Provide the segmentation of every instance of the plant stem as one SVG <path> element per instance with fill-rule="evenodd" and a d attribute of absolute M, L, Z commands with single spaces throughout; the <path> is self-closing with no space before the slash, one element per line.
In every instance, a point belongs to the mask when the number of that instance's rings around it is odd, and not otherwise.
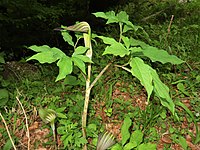
<path fill-rule="evenodd" d="M 0 111 L 0 115 L 4 124 L 9 137 L 14 149 L 15 150 L 17 150 L 11 136 L 7 125 L 5 120 Z"/>
<path fill-rule="evenodd" d="M 119 44 L 121 42 L 122 36 L 122 23 L 120 21 L 119 25 L 120 31 Z"/>
<path fill-rule="evenodd" d="M 87 74 L 86 85 L 85 99 L 83 112 L 82 117 L 82 130 L 83 138 L 87 138 L 86 130 L 87 118 L 87 114 L 88 108 L 90 97 L 90 93 L 92 88 L 97 81 L 107 69 L 111 64 L 110 62 L 100 73 L 96 78 L 90 86 L 91 72 L 91 63 L 89 63 L 88 66 Z M 87 57 L 91 60 L 92 60 L 92 53 L 91 36 L 91 30 L 89 24 L 86 25 L 86 26 L 88 29 L 88 33 L 83 33 L 83 35 L 85 47 L 88 47 L 89 49 L 86 54 Z M 83 148 L 83 150 L 87 150 L 87 144 L 85 144 Z"/>
<path fill-rule="evenodd" d="M 86 89 L 85 98 L 84 109 L 82 117 L 82 129 L 83 137 L 85 138 L 87 137 L 86 133 L 86 129 L 87 115 L 88 108 L 89 102 L 90 93 L 92 88 L 98 80 L 108 68 L 112 63 L 111 62 L 107 64 L 104 68 L 95 79 L 90 86 L 90 82 L 91 68 L 91 64 L 88 65 L 88 77 L 86 81 Z M 87 150 L 87 145 L 84 145 L 84 148 L 82 149 Z"/>
<path fill-rule="evenodd" d="M 91 67 L 91 64 L 89 64 L 88 67 L 88 77 L 86 81 L 86 88 L 85 97 L 84 108 L 82 116 L 82 130 L 83 136 L 85 139 L 87 135 L 86 134 L 86 129 L 87 115 L 89 100 L 91 88 L 89 88 L 90 84 Z M 87 145 L 85 144 L 83 149 L 86 150 L 87 150 Z"/>
<path fill-rule="evenodd" d="M 86 83 L 86 88 L 85 97 L 84 108 L 82 116 L 82 130 L 83 136 L 86 140 L 87 135 L 86 134 L 86 129 L 87 115 L 89 100 L 91 88 L 89 88 L 90 86 L 91 70 L 91 63 L 88 64 L 88 69 Z M 90 59 L 91 61 L 92 59 L 92 53 L 91 38 L 91 32 L 90 30 L 88 34 L 85 33 L 83 34 L 84 38 L 85 47 L 89 47 L 89 49 L 86 54 L 86 57 L 87 55 Z M 87 150 L 87 145 L 85 144 L 83 148 L 85 150 Z"/>
<path fill-rule="evenodd" d="M 119 65 L 115 65 L 113 66 L 121 68 L 131 73 L 131 70 L 123 66 Z"/>
<path fill-rule="evenodd" d="M 89 88 L 92 89 L 92 88 L 98 80 L 108 68 L 112 63 L 113 62 L 111 62 L 107 64 L 104 68 L 98 75 L 92 83 Z"/>
<path fill-rule="evenodd" d="M 168 30 L 167 31 L 169 32 L 167 32 L 165 45 L 167 46 L 167 43 L 169 46 L 168 37 L 170 33 L 171 26 L 173 21 L 174 15 L 172 15 L 171 18 L 170 22 L 168 26 Z"/>
<path fill-rule="evenodd" d="M 193 70 L 192 67 L 187 63 L 189 62 L 185 62 L 188 67 L 191 71 Z"/>

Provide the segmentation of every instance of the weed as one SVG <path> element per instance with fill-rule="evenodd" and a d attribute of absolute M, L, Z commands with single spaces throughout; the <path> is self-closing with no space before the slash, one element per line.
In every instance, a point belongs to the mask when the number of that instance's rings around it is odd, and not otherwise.
<path fill-rule="evenodd" d="M 118 143 L 112 147 L 112 150 L 116 150 L 127 149 L 125 150 L 136 149 L 142 150 L 147 149 L 152 150 L 156 150 L 156 146 L 155 144 L 147 143 L 143 143 L 143 138 L 145 137 L 143 137 L 144 135 L 142 131 L 140 130 L 139 129 L 134 131 L 135 132 L 130 132 L 129 130 L 132 125 L 132 121 L 128 116 L 126 117 L 125 118 L 123 124 L 121 128 L 121 131 L 122 139 L 120 143 Z"/>

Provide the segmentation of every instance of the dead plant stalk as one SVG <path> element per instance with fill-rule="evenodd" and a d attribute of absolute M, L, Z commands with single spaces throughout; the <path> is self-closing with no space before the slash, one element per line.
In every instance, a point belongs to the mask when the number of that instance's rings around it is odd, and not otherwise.
<path fill-rule="evenodd" d="M 26 136 L 27 134 L 28 142 L 28 150 L 30 150 L 30 136 L 29 129 L 27 116 L 23 106 L 21 102 L 20 101 L 18 96 L 16 96 L 16 98 L 18 102 L 19 103 L 22 110 L 24 114 L 26 123 L 27 132 Z M 18 91 L 19 95 L 20 95 L 20 94 Z"/>
<path fill-rule="evenodd" d="M 0 111 L 0 115 L 4 124 L 8 135 L 13 146 L 14 150 L 17 150 L 11 136 L 6 122 L 4 118 L 1 113 Z"/>

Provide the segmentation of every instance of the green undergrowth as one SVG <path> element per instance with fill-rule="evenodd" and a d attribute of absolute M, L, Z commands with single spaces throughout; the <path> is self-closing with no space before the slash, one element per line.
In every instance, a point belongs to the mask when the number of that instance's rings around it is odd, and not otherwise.
<path fill-rule="evenodd" d="M 129 75 L 120 76 L 123 72 L 116 70 L 110 70 L 110 72 L 99 81 L 92 92 L 92 100 L 89 107 L 88 134 L 89 138 L 93 139 L 87 148 L 94 149 L 97 141 L 97 135 L 105 130 L 105 123 L 113 123 L 115 127 L 123 122 L 125 116 L 129 116 L 132 121 L 130 130 L 130 133 L 138 132 L 142 131 L 142 143 L 152 143 L 157 144 L 164 132 L 169 131 L 172 136 L 172 143 L 179 143 L 180 137 L 183 137 L 188 134 L 192 136 L 189 126 L 193 124 L 192 118 L 184 111 L 178 111 L 179 121 L 174 117 L 168 114 L 168 112 L 165 108 L 161 107 L 158 100 L 155 100 L 151 103 L 143 110 L 138 107 L 133 105 L 134 95 L 138 95 L 143 88 L 138 83 L 131 79 Z M 47 107 L 54 110 L 58 113 L 58 117 L 56 123 L 58 135 L 60 135 L 61 139 L 67 136 L 71 136 L 71 137 L 63 146 L 68 143 L 66 147 L 73 149 L 80 147 L 84 143 L 84 139 L 81 140 L 80 129 L 81 112 L 83 105 L 84 89 L 83 91 L 84 86 L 77 85 L 72 87 L 73 86 L 64 85 L 64 83 L 58 83 L 52 82 L 51 72 L 49 68 L 43 67 L 48 70 L 44 74 L 45 80 L 39 81 L 35 85 L 35 81 L 26 81 L 28 85 L 23 82 L 10 86 L 11 91 L 19 90 L 23 96 L 20 97 L 22 103 L 29 115 L 33 115 L 33 108 L 43 107 Z M 187 78 L 183 80 L 186 74 L 178 74 L 174 73 L 166 74 L 162 74 L 170 80 L 164 81 L 168 84 L 173 83 L 170 87 L 175 98 L 184 99 L 185 97 L 190 99 L 191 106 L 191 110 L 194 114 L 197 122 L 199 122 L 199 100 L 198 93 L 199 85 L 194 83 L 199 83 L 199 78 L 196 71 L 193 71 Z M 8 124 L 16 124 L 17 117 L 21 115 L 16 111 L 19 109 L 15 100 L 16 93 L 9 99 L 13 102 L 8 106 L 11 108 L 16 108 L 14 115 L 8 107 L 8 114 L 3 113 Z M 124 96 L 112 99 L 112 94 L 117 89 L 122 93 L 128 93 L 131 99 L 123 99 Z M 0 141 L 5 144 L 8 138 L 4 128 L 1 128 L 1 132 L 4 138 Z M 103 119 L 101 115 L 96 113 L 96 107 L 98 107 L 104 113 L 106 120 Z M 185 120 L 186 117 L 188 121 L 188 127 L 183 129 L 181 125 Z M 17 125 L 18 130 L 23 128 L 26 125 L 22 122 L 18 127 Z M 13 134 L 16 144 L 21 140 Z M 178 88 L 178 83 L 183 83 L 183 88 Z M 50 143 L 45 145 L 48 146 L 53 144 L 53 140 L 49 139 Z M 118 143 L 113 149 L 123 146 Z M 165 144 L 166 149 L 170 147 L 170 144 Z M 17 130 L 15 126 L 12 126 L 14 132 Z M 104 103 L 99 106 L 94 105 L 98 103 Z M 131 87 L 130 82 L 135 82 Z M 30 120 L 31 125 L 35 120 Z M 95 91 L 100 91 L 97 95 Z"/>

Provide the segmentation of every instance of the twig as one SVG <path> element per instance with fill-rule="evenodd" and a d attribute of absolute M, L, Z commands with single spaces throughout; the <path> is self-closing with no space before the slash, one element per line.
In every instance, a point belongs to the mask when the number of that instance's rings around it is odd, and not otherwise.
<path fill-rule="evenodd" d="M 131 70 L 123 66 L 117 65 L 115 65 L 113 66 L 121 68 L 131 73 Z"/>
<path fill-rule="evenodd" d="M 145 21 L 149 19 L 158 15 L 166 10 L 166 9 L 159 11 L 153 14 L 142 19 L 141 20 L 141 21 Z"/>
<path fill-rule="evenodd" d="M 188 62 L 185 62 L 188 67 L 191 71 L 193 70 L 191 66 L 190 66 Z"/>
<path fill-rule="evenodd" d="M 24 110 L 23 106 L 18 97 L 17 95 L 16 98 L 22 109 L 25 117 L 26 125 L 27 130 L 28 144 L 28 150 L 30 150 L 30 135 L 29 130 L 28 121 L 25 110 Z M 19 96 L 20 94 L 18 90 Z"/>
<path fill-rule="evenodd" d="M 81 38 L 78 38 L 75 44 L 74 45 L 74 51 L 76 47 L 78 43 L 78 42 Z"/>
<path fill-rule="evenodd" d="M 8 135 L 13 146 L 14 150 L 17 150 L 11 136 L 7 125 L 5 120 L 0 111 L 0 115 L 4 124 Z"/>
<path fill-rule="evenodd" d="M 85 80 L 87 80 L 86 75 L 81 71 L 80 71 L 82 76 L 83 76 Z"/>
<path fill-rule="evenodd" d="M 171 29 L 170 31 L 171 27 L 173 21 L 174 15 L 172 15 L 171 18 L 170 22 L 168 26 L 168 30 L 166 31 L 168 31 L 166 37 L 166 46 L 168 41 L 168 36 L 169 36 Z"/>
<path fill-rule="evenodd" d="M 128 63 L 130 62 L 127 63 L 121 66 L 123 66 L 124 67 L 130 64 Z"/>
<path fill-rule="evenodd" d="M 98 80 L 108 68 L 112 63 L 111 62 L 107 64 L 104 68 L 98 75 L 95 79 L 91 84 L 89 87 L 91 90 L 92 88 Z"/>
<path fill-rule="evenodd" d="M 174 16 L 173 14 L 171 17 L 170 23 L 168 27 L 168 32 L 167 37 L 170 33 L 170 30 Z"/>
<path fill-rule="evenodd" d="M 140 20 L 142 21 L 146 21 L 151 18 L 156 16 L 167 10 L 171 8 L 174 8 L 176 5 L 173 4 L 168 7 L 166 7 L 166 8 L 155 13 Z"/>

